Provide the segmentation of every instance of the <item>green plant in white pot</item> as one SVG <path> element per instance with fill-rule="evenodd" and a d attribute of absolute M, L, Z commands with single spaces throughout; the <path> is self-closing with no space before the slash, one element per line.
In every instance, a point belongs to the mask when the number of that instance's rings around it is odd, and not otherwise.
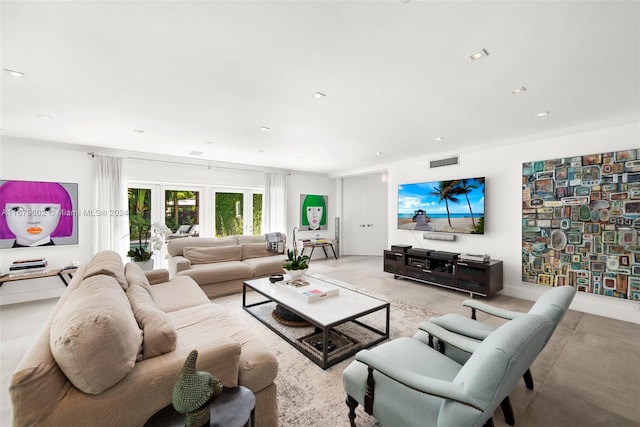
<path fill-rule="evenodd" d="M 288 259 L 283 262 L 282 266 L 287 272 L 291 277 L 299 277 L 303 275 L 306 271 L 308 267 L 309 256 L 305 255 L 298 255 L 296 250 L 290 250 L 290 248 L 287 252 Z"/>
<path fill-rule="evenodd" d="M 128 255 L 132 261 L 138 263 L 144 271 L 153 269 L 153 259 L 151 259 L 154 252 L 161 249 L 168 235 L 172 233 L 171 229 L 164 224 L 157 221 L 150 226 L 146 220 L 141 220 L 136 224 L 140 227 L 138 247 L 129 250 Z M 143 242 L 143 236 L 149 236 L 145 245 Z"/>
<path fill-rule="evenodd" d="M 306 255 L 299 254 L 298 251 L 296 238 L 296 234 L 297 226 L 293 230 L 293 250 L 289 249 L 287 251 L 287 259 L 283 262 L 282 266 L 285 271 L 293 278 L 301 277 L 305 273 L 308 268 L 310 257 Z"/>

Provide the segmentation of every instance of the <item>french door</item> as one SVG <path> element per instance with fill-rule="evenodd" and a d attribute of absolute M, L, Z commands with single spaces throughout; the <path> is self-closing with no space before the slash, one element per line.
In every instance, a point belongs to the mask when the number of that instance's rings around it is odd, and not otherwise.
<path fill-rule="evenodd" d="M 387 246 L 387 188 L 387 184 L 382 178 L 383 174 L 374 174 L 366 176 L 343 178 L 343 202 L 342 206 L 343 214 L 342 225 L 341 252 L 345 255 L 382 255 Z"/>
<path fill-rule="evenodd" d="M 220 190 L 216 190 L 214 194 L 214 213 L 215 237 L 222 237 L 232 235 L 257 235 L 261 234 L 262 215 L 262 193 L 250 189 L 241 191 L 235 190 L 230 191 Z"/>

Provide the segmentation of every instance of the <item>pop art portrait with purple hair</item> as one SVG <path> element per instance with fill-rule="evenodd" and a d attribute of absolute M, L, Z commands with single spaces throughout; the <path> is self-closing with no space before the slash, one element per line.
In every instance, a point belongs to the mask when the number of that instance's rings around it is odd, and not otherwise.
<path fill-rule="evenodd" d="M 71 183 L 28 181 L 0 180 L 0 248 L 32 247 L 77 244 L 78 240 L 77 229 L 77 184 Z"/>

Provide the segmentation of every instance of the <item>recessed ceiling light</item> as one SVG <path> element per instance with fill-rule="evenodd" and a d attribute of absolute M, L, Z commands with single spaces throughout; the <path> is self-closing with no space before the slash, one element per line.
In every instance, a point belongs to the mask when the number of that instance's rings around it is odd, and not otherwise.
<path fill-rule="evenodd" d="M 41 114 L 39 114 L 38 117 L 44 119 L 48 120 L 52 119 L 52 116 Z"/>
<path fill-rule="evenodd" d="M 550 112 L 548 111 L 545 111 L 537 113 L 537 116 L 540 117 L 544 117 L 550 114 Z"/>
<path fill-rule="evenodd" d="M 489 55 L 489 52 L 485 49 L 480 50 L 480 51 L 472 53 L 473 54 L 468 55 L 468 59 L 471 61 L 475 61 L 480 59 Z"/>
<path fill-rule="evenodd" d="M 379 156 L 383 154 L 383 153 L 379 151 L 375 153 L 375 154 Z"/>
<path fill-rule="evenodd" d="M 200 156 L 205 153 L 201 151 L 198 151 L 194 150 L 189 153 L 189 155 L 194 156 Z"/>
<path fill-rule="evenodd" d="M 435 140 L 439 142 L 443 141 L 445 138 L 440 136 L 438 137 L 436 137 Z"/>
<path fill-rule="evenodd" d="M 316 99 L 320 99 L 326 97 L 326 94 L 325 94 L 321 92 L 316 92 L 314 95 L 314 96 Z"/>
<path fill-rule="evenodd" d="M 7 69 L 2 69 L 6 72 L 12 76 L 15 77 L 21 78 L 25 76 L 25 73 L 13 70 Z"/>
<path fill-rule="evenodd" d="M 516 94 L 520 94 L 527 91 L 527 90 L 524 86 L 516 89 L 514 89 L 510 92 L 515 95 Z"/>
<path fill-rule="evenodd" d="M 269 127 L 263 126 L 259 129 L 262 131 L 269 131 L 270 129 Z"/>

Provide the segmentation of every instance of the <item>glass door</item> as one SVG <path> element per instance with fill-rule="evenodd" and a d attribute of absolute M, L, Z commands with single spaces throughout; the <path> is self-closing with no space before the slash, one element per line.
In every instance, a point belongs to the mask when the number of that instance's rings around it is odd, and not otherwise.
<path fill-rule="evenodd" d="M 135 253 L 140 260 L 145 256 L 144 253 L 149 251 L 148 250 L 151 227 L 152 188 L 141 188 L 137 187 L 135 188 L 128 188 L 129 227 L 130 250 L 129 256 Z"/>
<path fill-rule="evenodd" d="M 165 224 L 177 235 L 183 234 L 186 236 L 198 236 L 200 224 L 200 191 L 184 189 L 179 190 L 175 189 L 165 189 L 164 194 L 164 204 Z"/>
<path fill-rule="evenodd" d="M 257 235 L 261 234 L 262 213 L 262 194 L 251 190 L 246 190 L 242 191 L 215 191 L 215 233 L 216 237 L 221 237 L 233 235 Z"/>

